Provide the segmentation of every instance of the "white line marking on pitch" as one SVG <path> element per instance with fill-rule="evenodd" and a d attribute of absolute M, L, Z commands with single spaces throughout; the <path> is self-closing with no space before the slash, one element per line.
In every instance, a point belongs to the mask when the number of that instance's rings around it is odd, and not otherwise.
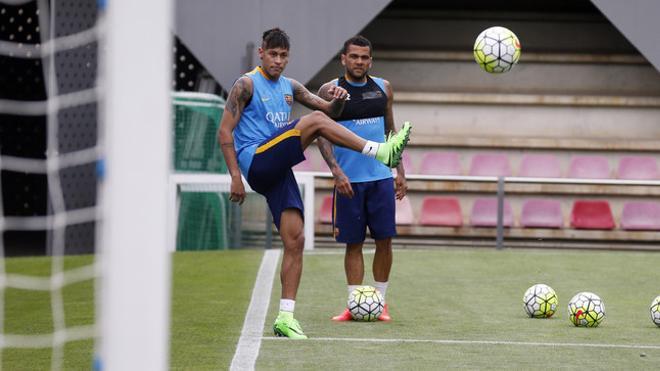
<path fill-rule="evenodd" d="M 476 340 L 454 340 L 432 339 L 394 339 L 354 338 L 312 337 L 304 341 L 348 342 L 362 342 L 385 343 L 428 343 L 437 344 L 460 345 L 506 345 L 525 346 L 564 347 L 577 348 L 581 347 L 598 348 L 613 348 L 636 349 L 645 349 L 660 350 L 660 345 L 617 344 L 578 343 L 557 343 L 502 341 Z M 263 340 L 286 340 L 286 339 L 274 337 L 264 337 Z"/>
<path fill-rule="evenodd" d="M 281 251 L 280 249 L 265 250 L 262 260 L 255 282 L 250 303 L 247 310 L 243 326 L 236 350 L 230 366 L 230 370 L 254 370 L 256 360 L 259 354 L 265 321 L 272 290 L 274 277 Z"/>
<path fill-rule="evenodd" d="M 305 250 L 304 255 L 308 256 L 309 255 L 317 256 L 324 255 L 344 255 L 346 250 L 342 249 L 340 250 L 318 250 L 306 251 Z M 363 252 L 365 254 L 373 254 L 375 253 L 375 249 L 364 249 Z"/>

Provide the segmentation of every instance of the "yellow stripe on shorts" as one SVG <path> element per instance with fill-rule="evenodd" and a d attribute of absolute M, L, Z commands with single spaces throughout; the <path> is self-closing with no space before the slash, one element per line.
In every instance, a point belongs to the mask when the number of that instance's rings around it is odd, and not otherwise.
<path fill-rule="evenodd" d="M 295 136 L 300 136 L 301 134 L 300 129 L 292 129 L 283 133 L 257 148 L 255 154 L 258 154 L 263 152 L 274 146 L 280 142 L 290 137 Z"/>
<path fill-rule="evenodd" d="M 337 189 L 335 188 L 333 189 L 332 216 L 332 230 L 333 238 L 337 239 L 337 229 L 335 226 L 336 215 Z"/>

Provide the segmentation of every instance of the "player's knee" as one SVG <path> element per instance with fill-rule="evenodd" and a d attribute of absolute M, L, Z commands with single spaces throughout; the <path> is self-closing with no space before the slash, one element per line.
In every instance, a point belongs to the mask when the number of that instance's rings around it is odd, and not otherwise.
<path fill-rule="evenodd" d="M 286 235 L 281 235 L 286 248 L 294 252 L 302 252 L 304 245 L 305 238 L 304 235 L 304 230 L 301 229 L 290 233 L 286 233 Z"/>
<path fill-rule="evenodd" d="M 323 127 L 327 122 L 330 119 L 324 112 L 316 110 L 309 114 L 312 124 L 316 129 Z"/>
<path fill-rule="evenodd" d="M 329 119 L 329 118 L 324 112 L 317 110 L 315 110 L 309 114 L 314 120 L 315 121 L 323 121 Z"/>

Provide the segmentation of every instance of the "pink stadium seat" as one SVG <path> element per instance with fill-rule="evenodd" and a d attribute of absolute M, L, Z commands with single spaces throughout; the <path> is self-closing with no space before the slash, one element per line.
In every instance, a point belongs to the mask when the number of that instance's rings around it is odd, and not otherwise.
<path fill-rule="evenodd" d="M 295 171 L 313 171 L 313 165 L 310 159 L 306 157 L 306 159 L 294 166 L 293 169 Z"/>
<path fill-rule="evenodd" d="M 414 174 L 416 173 L 413 168 L 412 161 L 410 154 L 408 152 L 404 152 L 402 156 L 402 161 L 404 168 L 405 173 L 408 174 Z M 395 167 L 391 170 L 393 171 L 393 175 L 397 175 L 397 171 Z"/>
<path fill-rule="evenodd" d="M 420 173 L 428 175 L 462 175 L 460 160 L 458 154 L 454 152 L 445 152 L 433 151 L 425 154 L 422 159 L 421 168 Z"/>
<path fill-rule="evenodd" d="M 605 179 L 610 177 L 610 171 L 609 162 L 606 157 L 597 155 L 585 155 L 581 156 L 575 156 L 571 158 L 569 168 L 568 176 L 572 178 Z"/>
<path fill-rule="evenodd" d="M 524 177 L 539 177 L 556 178 L 561 177 L 561 169 L 559 160 L 555 155 L 549 154 L 525 154 L 522 158 L 520 167 L 519 176 Z"/>
<path fill-rule="evenodd" d="M 563 228 L 563 218 L 560 201 L 548 199 L 529 199 L 523 203 L 520 222 L 520 225 L 525 228 Z"/>
<path fill-rule="evenodd" d="M 511 176 L 511 168 L 507 154 L 495 153 L 484 153 L 482 154 L 477 154 L 472 157 L 471 163 L 469 171 L 469 175 L 476 176 Z"/>
<path fill-rule="evenodd" d="M 463 225 L 463 217 L 460 205 L 458 199 L 451 197 L 440 197 L 430 196 L 423 199 L 419 224 L 430 226 L 440 226 L 459 227 Z"/>
<path fill-rule="evenodd" d="M 623 179 L 651 180 L 660 178 L 660 172 L 655 158 L 650 156 L 625 156 L 620 159 L 618 169 L 618 178 Z"/>
<path fill-rule="evenodd" d="M 327 164 L 324 159 L 320 158 L 322 159 L 318 162 L 320 163 L 319 165 L 314 167 L 313 170 L 314 171 L 326 172 L 330 172 L 330 170 Z"/>
<path fill-rule="evenodd" d="M 414 220 L 412 206 L 409 197 L 405 197 L 401 200 L 396 200 L 396 208 L 395 221 L 397 225 L 412 225 Z"/>
<path fill-rule="evenodd" d="M 312 162 L 311 159 L 312 157 L 308 151 L 304 151 L 305 160 L 295 165 L 293 168 L 294 171 L 314 171 L 314 167 Z"/>
<path fill-rule="evenodd" d="M 331 195 L 323 198 L 319 214 L 319 222 L 326 224 L 332 223 L 333 196 Z"/>
<path fill-rule="evenodd" d="M 476 199 L 472 207 L 470 218 L 470 225 L 477 227 L 497 227 L 497 206 L 498 202 L 496 198 L 480 198 Z M 513 227 L 513 214 L 512 209 L 508 201 L 504 199 L 503 222 L 504 227 Z"/>
<path fill-rule="evenodd" d="M 609 230 L 614 228 L 615 224 L 609 203 L 607 201 L 595 200 L 576 200 L 573 205 L 570 217 L 570 222 L 572 227 L 578 229 L 602 229 Z"/>
<path fill-rule="evenodd" d="M 413 168 L 413 162 L 411 156 L 408 152 L 404 152 L 402 156 L 402 162 L 406 173 L 414 174 L 415 172 Z"/>
<path fill-rule="evenodd" d="M 660 230 L 660 202 L 654 201 L 634 201 L 624 203 L 621 219 L 621 228 L 625 230 Z"/>

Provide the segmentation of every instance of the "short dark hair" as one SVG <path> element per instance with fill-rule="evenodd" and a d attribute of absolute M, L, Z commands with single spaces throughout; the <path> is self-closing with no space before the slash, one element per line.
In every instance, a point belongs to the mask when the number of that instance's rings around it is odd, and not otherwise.
<path fill-rule="evenodd" d="M 262 48 L 264 49 L 281 48 L 289 50 L 290 48 L 289 38 L 287 34 L 281 29 L 276 27 L 277 28 L 270 29 L 264 32 L 262 36 Z"/>
<path fill-rule="evenodd" d="M 341 52 L 342 54 L 346 54 L 348 49 L 350 45 L 354 45 L 364 47 L 369 47 L 369 53 L 371 56 L 372 50 L 372 46 L 370 41 L 365 37 L 361 35 L 356 35 L 345 41 L 344 45 Z"/>

